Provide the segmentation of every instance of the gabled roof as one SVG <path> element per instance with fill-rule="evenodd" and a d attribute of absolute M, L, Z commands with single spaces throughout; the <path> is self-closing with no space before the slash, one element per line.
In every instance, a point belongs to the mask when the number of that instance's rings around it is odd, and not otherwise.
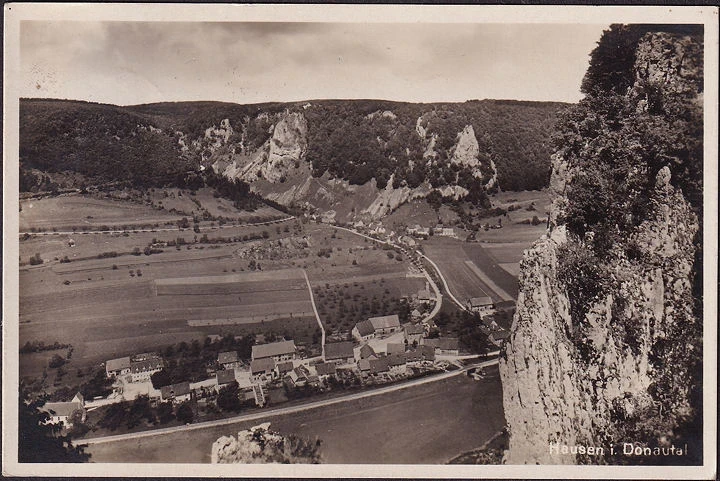
<path fill-rule="evenodd" d="M 360 336 L 362 337 L 374 334 L 375 328 L 370 320 L 365 320 L 357 323 L 355 327 L 356 327 Z"/>
<path fill-rule="evenodd" d="M 508 339 L 511 335 L 510 331 L 504 330 L 506 329 L 502 329 L 492 333 L 491 336 L 496 341 Z"/>
<path fill-rule="evenodd" d="M 439 345 L 439 339 L 437 338 L 424 338 L 421 343 L 422 345 L 427 346 L 428 346 L 434 349 L 438 347 Z"/>
<path fill-rule="evenodd" d="M 275 367 L 275 363 L 274 359 L 270 357 L 258 359 L 251 361 L 250 370 L 252 375 L 256 374 L 271 371 Z"/>
<path fill-rule="evenodd" d="M 418 324 L 407 324 L 404 326 L 404 330 L 407 335 L 413 335 L 424 334 L 424 329 L 422 325 Z"/>
<path fill-rule="evenodd" d="M 373 348 L 368 344 L 364 344 L 360 349 L 360 355 L 361 359 L 365 359 L 373 355 L 375 355 L 375 352 Z"/>
<path fill-rule="evenodd" d="M 220 385 L 227 384 L 236 381 L 235 372 L 232 368 L 227 370 L 221 370 L 216 373 L 217 384 Z"/>
<path fill-rule="evenodd" d="M 281 362 L 276 365 L 278 370 L 281 374 L 291 371 L 293 368 L 293 362 L 291 361 L 284 361 L 286 362 Z"/>
<path fill-rule="evenodd" d="M 411 362 L 418 361 L 422 360 L 422 355 L 420 351 L 418 350 L 413 350 L 411 351 L 407 351 L 405 354 L 405 358 L 406 362 Z"/>
<path fill-rule="evenodd" d="M 131 364 L 130 357 L 124 357 L 122 358 L 107 360 L 106 365 L 106 371 L 114 371 L 118 370 L 129 369 Z"/>
<path fill-rule="evenodd" d="M 375 330 L 380 329 L 396 327 L 400 327 L 399 318 L 397 314 L 382 316 L 369 318 L 368 321 L 370 321 L 372 325 Z"/>
<path fill-rule="evenodd" d="M 375 374 L 376 373 L 387 372 L 389 368 L 389 363 L 387 357 L 381 357 L 383 358 L 373 359 L 369 360 L 370 365 L 370 369 L 371 373 Z"/>
<path fill-rule="evenodd" d="M 190 393 L 190 386 L 189 382 L 185 381 L 180 383 L 175 384 L 161 387 L 161 395 L 163 399 L 167 399 L 172 397 L 176 397 L 186 395 Z"/>
<path fill-rule="evenodd" d="M 341 342 L 331 343 L 325 344 L 325 359 L 328 360 L 354 358 L 353 346 L 352 342 L 347 341 L 345 342 Z"/>
<path fill-rule="evenodd" d="M 483 296 L 479 297 L 474 297 L 469 300 L 471 307 L 475 307 L 488 306 L 493 304 L 493 302 L 491 298 L 486 296 Z"/>
<path fill-rule="evenodd" d="M 435 352 L 434 347 L 427 345 L 422 345 L 420 346 L 419 347 L 419 351 L 425 360 L 434 360 L 435 358 Z"/>
<path fill-rule="evenodd" d="M 294 354 L 297 349 L 293 340 L 265 344 L 257 345 L 252 346 L 252 359 L 258 359 Z"/>
<path fill-rule="evenodd" d="M 362 371 L 369 371 L 370 369 L 370 361 L 367 359 L 361 359 L 358 363 L 358 368 Z"/>
<path fill-rule="evenodd" d="M 218 363 L 223 364 L 233 363 L 238 361 L 239 359 L 237 351 L 229 351 L 227 352 L 220 352 L 218 355 Z"/>
<path fill-rule="evenodd" d="M 70 416 L 74 411 L 83 409 L 82 403 L 78 402 L 46 402 L 40 409 L 40 410 L 56 416 Z"/>
<path fill-rule="evenodd" d="M 136 373 L 162 369 L 164 366 L 163 359 L 145 359 L 147 360 L 132 362 L 130 366 L 131 373 Z"/>
<path fill-rule="evenodd" d="M 417 295 L 419 300 L 429 300 L 434 299 L 434 295 L 429 291 L 424 289 L 419 291 Z"/>
<path fill-rule="evenodd" d="M 386 359 L 387 359 L 389 366 L 398 366 L 406 364 L 406 358 L 404 353 L 400 354 L 389 354 Z"/>
<path fill-rule="evenodd" d="M 437 348 L 441 350 L 455 350 L 459 349 L 459 342 L 458 338 L 443 337 L 438 339 L 438 344 Z"/>
<path fill-rule="evenodd" d="M 336 373 L 336 364 L 332 362 L 328 363 L 320 363 L 315 366 L 317 374 L 319 375 L 330 375 Z"/>
<path fill-rule="evenodd" d="M 403 343 L 388 343 L 387 346 L 387 353 L 388 355 L 395 354 L 401 354 L 405 352 L 405 344 Z"/>

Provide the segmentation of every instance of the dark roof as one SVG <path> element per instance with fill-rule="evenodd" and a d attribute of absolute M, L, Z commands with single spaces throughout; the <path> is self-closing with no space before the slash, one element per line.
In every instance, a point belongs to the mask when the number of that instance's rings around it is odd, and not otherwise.
<path fill-rule="evenodd" d="M 373 348 L 368 344 L 364 344 L 360 349 L 360 355 L 361 359 L 365 359 L 371 356 L 376 354 Z"/>
<path fill-rule="evenodd" d="M 388 355 L 393 354 L 400 354 L 405 352 L 405 344 L 403 343 L 388 343 L 387 346 L 387 353 Z"/>
<path fill-rule="evenodd" d="M 352 342 L 347 341 L 343 342 L 331 343 L 325 344 L 325 360 L 345 359 L 354 357 L 353 346 Z"/>
<path fill-rule="evenodd" d="M 410 362 L 423 360 L 422 359 L 422 355 L 420 351 L 418 350 L 412 350 L 414 351 L 409 351 L 405 353 L 405 358 L 406 362 Z"/>
<path fill-rule="evenodd" d="M 455 350 L 459 349 L 459 342 L 458 338 L 443 337 L 438 339 L 439 342 L 437 348 L 443 350 Z"/>
<path fill-rule="evenodd" d="M 391 354 L 387 356 L 387 358 L 389 366 L 397 366 L 406 364 L 406 358 L 404 354 L 405 353 L 401 354 Z"/>
<path fill-rule="evenodd" d="M 434 349 L 438 347 L 440 343 L 439 339 L 437 338 L 426 338 L 422 340 L 422 345 L 427 346 L 428 346 Z"/>
<path fill-rule="evenodd" d="M 370 366 L 370 371 L 374 374 L 388 371 L 389 367 L 388 357 L 381 357 L 383 358 L 373 359 L 369 360 Z"/>
<path fill-rule="evenodd" d="M 491 336 L 496 340 L 504 340 L 509 338 L 511 334 L 510 331 L 509 331 L 502 329 L 492 333 Z"/>
<path fill-rule="evenodd" d="M 172 397 L 176 397 L 189 394 L 190 392 L 190 385 L 188 381 L 161 387 L 161 396 L 164 400 Z"/>
<path fill-rule="evenodd" d="M 131 362 L 130 369 L 132 373 L 145 372 L 149 371 L 162 369 L 164 366 L 162 359 L 148 359 L 141 361 Z"/>
<path fill-rule="evenodd" d="M 275 361 L 270 357 L 258 359 L 251 361 L 251 367 L 250 365 L 251 374 L 255 374 L 260 373 L 271 371 L 275 366 Z"/>
<path fill-rule="evenodd" d="M 357 322 L 356 327 L 361 337 L 362 337 L 374 334 L 375 330 L 373 324 L 368 320 Z"/>
<path fill-rule="evenodd" d="M 281 362 L 276 365 L 278 369 L 278 370 L 281 374 L 284 373 L 291 371 L 293 368 L 293 362 L 291 361 L 284 361 L 286 362 Z"/>
<path fill-rule="evenodd" d="M 227 352 L 220 352 L 218 355 L 218 363 L 223 364 L 233 363 L 239 360 L 237 351 L 231 351 Z"/>
<path fill-rule="evenodd" d="M 216 373 L 217 385 L 227 384 L 236 381 L 235 372 L 232 368 L 227 370 L 221 370 Z"/>
<path fill-rule="evenodd" d="M 419 346 L 419 352 L 421 353 L 425 360 L 434 360 L 435 358 L 435 351 L 433 346 L 426 345 L 423 345 Z"/>
<path fill-rule="evenodd" d="M 362 371 L 366 371 L 370 370 L 370 361 L 366 359 L 361 359 L 358 363 L 358 368 Z"/>
<path fill-rule="evenodd" d="M 407 324 L 404 326 L 404 330 L 407 335 L 411 335 L 424 334 L 424 329 L 422 325 L 418 324 Z"/>
<path fill-rule="evenodd" d="M 293 340 L 288 341 L 283 341 L 266 344 L 256 345 L 252 346 L 252 359 L 259 359 L 291 354 L 294 354 L 297 349 Z"/>
<path fill-rule="evenodd" d="M 317 374 L 320 375 L 326 375 L 335 374 L 336 370 L 336 364 L 331 362 L 332 363 L 322 363 L 318 364 L 315 366 Z"/>

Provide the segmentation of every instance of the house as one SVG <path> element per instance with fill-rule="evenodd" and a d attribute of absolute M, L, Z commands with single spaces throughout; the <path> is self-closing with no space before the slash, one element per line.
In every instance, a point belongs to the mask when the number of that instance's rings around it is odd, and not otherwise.
<path fill-rule="evenodd" d="M 370 374 L 377 374 L 381 373 L 388 372 L 389 368 L 389 363 L 387 357 L 380 357 L 382 358 L 373 359 L 369 360 L 370 370 Z"/>
<path fill-rule="evenodd" d="M 275 360 L 271 357 L 267 357 L 265 358 L 258 359 L 251 361 L 250 369 L 251 376 L 254 380 L 259 381 L 265 381 L 271 379 L 272 377 L 275 366 Z"/>
<path fill-rule="evenodd" d="M 158 357 L 151 357 L 147 358 L 142 358 L 142 360 L 132 361 L 130 367 L 131 382 L 141 382 L 150 381 L 152 375 L 157 372 L 163 369 L 164 363 L 162 359 Z"/>
<path fill-rule="evenodd" d="M 360 359 L 367 359 L 371 357 L 377 357 L 376 353 L 372 347 L 368 344 L 365 344 L 359 348 L 359 355 Z"/>
<path fill-rule="evenodd" d="M 288 380 L 291 386 L 303 386 L 308 384 L 309 380 L 310 374 L 308 370 L 304 365 L 300 365 L 288 373 L 285 380 Z"/>
<path fill-rule="evenodd" d="M 256 360 L 270 358 L 277 362 L 287 361 L 296 358 L 296 347 L 293 340 L 283 341 L 266 344 L 256 345 L 252 346 L 252 360 Z"/>
<path fill-rule="evenodd" d="M 414 349 L 416 350 L 407 351 L 405 354 L 405 360 L 407 363 L 414 362 L 418 362 L 423 360 L 423 357 L 419 349 Z"/>
<path fill-rule="evenodd" d="M 439 235 L 444 236 L 450 237 L 454 237 L 455 235 L 454 228 L 449 228 L 443 227 Z"/>
<path fill-rule="evenodd" d="M 435 295 L 427 289 L 423 289 L 419 291 L 418 290 L 417 297 L 418 301 L 422 303 L 427 303 L 434 302 L 435 300 Z"/>
<path fill-rule="evenodd" d="M 361 372 L 363 373 L 367 373 L 371 370 L 370 364 L 370 360 L 368 359 L 361 359 L 358 363 L 358 367 Z"/>
<path fill-rule="evenodd" d="M 405 349 L 406 347 L 404 343 L 388 343 L 386 347 L 386 351 L 388 356 L 395 354 L 403 354 L 405 353 Z"/>
<path fill-rule="evenodd" d="M 190 383 L 186 381 L 183 382 L 161 387 L 161 401 L 163 402 L 170 401 L 174 403 L 178 403 L 190 400 L 191 394 Z"/>
<path fill-rule="evenodd" d="M 46 424 L 58 424 L 62 423 L 67 428 L 72 427 L 72 421 L 74 414 L 79 411 L 80 421 L 84 422 L 86 418 L 86 412 L 84 408 L 83 402 L 76 400 L 78 395 L 69 402 L 46 402 L 40 409 L 40 411 L 45 412 L 49 415 L 49 419 L 46 422 Z"/>
<path fill-rule="evenodd" d="M 373 326 L 375 335 L 379 335 L 390 334 L 400 330 L 400 325 L 399 318 L 397 314 L 382 316 L 369 318 L 368 320 Z"/>
<path fill-rule="evenodd" d="M 357 323 L 352 330 L 353 337 L 359 341 L 367 341 L 375 336 L 375 330 L 372 324 L 369 320 L 365 320 Z"/>
<path fill-rule="evenodd" d="M 435 348 L 431 346 L 427 345 L 422 345 L 420 346 L 419 346 L 418 350 L 424 361 L 434 361 L 435 359 Z"/>
<path fill-rule="evenodd" d="M 442 235 L 443 229 L 443 225 L 441 224 L 437 224 L 433 229 L 433 234 L 436 235 Z"/>
<path fill-rule="evenodd" d="M 406 359 L 404 351 L 402 354 L 388 354 L 387 358 L 389 368 L 399 367 L 401 366 L 405 366 L 406 362 Z"/>
<path fill-rule="evenodd" d="M 500 347 L 509 339 L 511 335 L 510 331 L 504 329 L 500 329 L 491 333 L 489 339 L 495 346 Z"/>
<path fill-rule="evenodd" d="M 228 351 L 226 352 L 220 352 L 218 355 L 218 363 L 225 369 L 232 369 L 236 368 L 241 367 L 242 363 L 239 358 L 237 351 Z"/>
<path fill-rule="evenodd" d="M 106 374 L 108 378 L 116 377 L 125 375 L 130 373 L 131 362 L 130 357 L 125 357 L 106 361 Z"/>
<path fill-rule="evenodd" d="M 332 362 L 328 362 L 324 363 L 316 364 L 315 369 L 319 378 L 324 379 L 328 377 L 336 374 L 337 367 L 336 363 Z"/>
<path fill-rule="evenodd" d="M 423 345 L 432 347 L 436 354 L 443 355 L 459 355 L 459 340 L 456 338 L 452 338 L 444 337 L 446 338 L 428 339 L 423 339 L 422 341 Z"/>
<path fill-rule="evenodd" d="M 278 377 L 282 378 L 283 377 L 289 372 L 293 370 L 294 366 L 292 361 L 285 361 L 283 362 L 277 363 L 275 367 L 275 371 Z"/>
<path fill-rule="evenodd" d="M 236 381 L 235 372 L 233 368 L 228 370 L 221 370 L 216 373 L 217 388 L 218 388 Z"/>
<path fill-rule="evenodd" d="M 468 300 L 466 305 L 468 310 L 472 312 L 481 313 L 490 312 L 493 308 L 493 302 L 491 298 L 486 296 L 480 297 L 475 297 Z"/>
<path fill-rule="evenodd" d="M 348 341 L 344 342 L 329 343 L 324 345 L 324 360 L 327 362 L 332 361 L 336 361 L 340 363 L 353 363 L 354 361 L 353 343 Z"/>
<path fill-rule="evenodd" d="M 411 345 L 414 343 L 416 345 L 420 344 L 424 336 L 425 332 L 424 327 L 419 324 L 407 324 L 403 326 L 404 333 L 404 337 L 408 344 Z"/>

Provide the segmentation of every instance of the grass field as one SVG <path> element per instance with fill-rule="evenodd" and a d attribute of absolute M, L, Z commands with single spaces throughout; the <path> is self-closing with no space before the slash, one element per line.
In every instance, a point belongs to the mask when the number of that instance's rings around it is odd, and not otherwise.
<path fill-rule="evenodd" d="M 506 425 L 502 408 L 502 393 L 497 368 L 487 369 L 488 377 L 481 381 L 474 381 L 463 375 L 373 397 L 284 416 L 273 417 L 262 420 L 90 446 L 88 450 L 92 455 L 93 462 L 209 463 L 212 443 L 221 436 L 231 435 L 265 421 L 271 422 L 271 429 L 286 434 L 294 433 L 311 439 L 320 438 L 323 442 L 321 449 L 324 463 L 335 464 L 442 464 L 460 453 L 481 445 Z"/>

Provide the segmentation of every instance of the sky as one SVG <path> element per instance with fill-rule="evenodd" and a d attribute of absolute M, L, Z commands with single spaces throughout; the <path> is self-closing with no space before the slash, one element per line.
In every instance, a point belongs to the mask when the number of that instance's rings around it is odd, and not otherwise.
<path fill-rule="evenodd" d="M 20 33 L 21 96 L 74 99 L 123 105 L 168 101 L 212 100 L 239 103 L 364 98 L 417 102 L 462 101 L 473 99 L 507 99 L 575 102 L 582 97 L 579 88 L 590 54 L 606 25 L 580 24 L 459 24 L 398 23 L 162 22 L 22 21 Z"/>

